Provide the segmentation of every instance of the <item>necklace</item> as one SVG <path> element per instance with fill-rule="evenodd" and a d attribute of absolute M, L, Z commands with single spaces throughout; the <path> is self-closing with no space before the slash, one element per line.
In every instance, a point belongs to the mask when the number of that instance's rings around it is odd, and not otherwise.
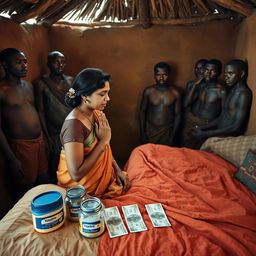
<path fill-rule="evenodd" d="M 95 125 L 95 120 L 93 123 L 88 116 L 86 116 L 88 115 L 84 113 L 84 112 L 80 107 L 79 105 L 77 108 L 83 116 L 84 117 L 89 121 L 93 128 Z M 94 113 L 93 116 L 94 118 Z"/>

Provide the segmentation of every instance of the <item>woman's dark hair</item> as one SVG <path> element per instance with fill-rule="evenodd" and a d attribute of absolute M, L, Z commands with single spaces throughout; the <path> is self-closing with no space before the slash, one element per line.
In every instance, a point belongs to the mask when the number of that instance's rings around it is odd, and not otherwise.
<path fill-rule="evenodd" d="M 95 68 L 88 68 L 83 70 L 78 74 L 73 82 L 72 86 L 68 93 L 67 93 L 65 97 L 65 101 L 67 105 L 73 108 L 78 106 L 81 102 L 82 98 L 81 97 L 82 95 L 86 96 L 90 96 L 91 94 L 97 90 L 105 87 L 105 83 L 106 81 L 110 81 L 110 75 L 99 69 Z"/>

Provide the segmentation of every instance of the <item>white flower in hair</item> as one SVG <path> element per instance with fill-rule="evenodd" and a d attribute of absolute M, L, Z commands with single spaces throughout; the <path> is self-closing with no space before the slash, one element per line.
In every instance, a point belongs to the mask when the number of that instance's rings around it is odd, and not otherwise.
<path fill-rule="evenodd" d="M 75 98 L 75 89 L 74 88 L 70 88 L 68 92 L 69 93 L 67 93 L 69 98 Z"/>

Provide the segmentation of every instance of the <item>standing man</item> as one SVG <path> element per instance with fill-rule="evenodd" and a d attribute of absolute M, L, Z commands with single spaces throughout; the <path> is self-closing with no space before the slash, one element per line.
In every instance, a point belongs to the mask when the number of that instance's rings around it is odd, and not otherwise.
<path fill-rule="evenodd" d="M 194 69 L 195 79 L 194 79 L 190 81 L 186 84 L 186 95 L 188 95 L 191 89 L 195 83 L 197 83 L 199 84 L 202 80 L 204 78 L 205 66 L 207 62 L 207 60 L 205 59 L 199 59 L 195 64 Z"/>
<path fill-rule="evenodd" d="M 140 129 L 141 143 L 151 143 L 167 145 L 171 146 L 174 145 L 175 137 L 177 134 L 180 123 L 181 109 L 181 96 L 178 90 L 168 84 L 170 72 L 170 66 L 164 62 L 160 62 L 155 65 L 154 70 L 154 75 L 156 84 L 145 88 L 141 102 L 140 113 Z"/>
<path fill-rule="evenodd" d="M 27 59 L 23 52 L 14 48 L 8 48 L 1 51 L 0 56 L 0 60 L 3 66 L 5 72 L 5 76 L 0 83 L 0 139 L 1 149 L 5 159 L 7 174 L 11 180 L 12 185 L 15 185 L 16 200 L 28 189 L 37 184 L 49 182 L 47 173 L 48 169 L 48 165 L 40 122 L 34 103 L 34 97 L 32 84 L 20 79 L 26 76 L 27 72 Z"/>
<path fill-rule="evenodd" d="M 222 110 L 226 96 L 227 88 L 218 81 L 218 78 L 221 73 L 222 65 L 220 61 L 214 59 L 208 61 L 205 66 L 204 77 L 201 81 L 194 83 L 191 89 L 186 98 L 185 103 L 185 107 L 189 107 L 189 110 L 186 115 L 185 120 L 185 125 L 183 131 L 183 146 L 191 148 L 199 148 L 204 141 L 199 141 L 195 140 L 191 133 L 192 129 L 196 126 L 204 125 L 217 118 L 220 114 Z"/>
<path fill-rule="evenodd" d="M 64 75 L 65 65 L 66 67 L 66 61 L 65 57 L 62 53 L 57 51 L 53 51 L 48 54 L 48 59 L 47 63 L 50 73 L 44 75 L 36 82 L 35 87 L 36 104 L 38 109 L 39 115 L 43 129 L 45 135 L 48 143 L 49 149 L 49 170 L 51 181 L 55 184 L 57 181 L 56 172 L 58 168 L 59 158 L 61 149 L 61 145 L 60 141 L 59 136 L 63 122 L 71 110 L 65 103 L 64 100 L 66 94 L 71 86 L 74 77 Z"/>
<path fill-rule="evenodd" d="M 208 60 L 204 59 L 200 59 L 195 63 L 194 70 L 195 77 L 194 79 L 189 81 L 186 85 L 186 89 L 185 93 L 183 110 L 182 115 L 182 122 L 181 126 L 184 127 L 188 114 L 196 104 L 199 104 L 198 92 L 200 87 L 200 85 L 204 78 L 205 66 Z M 193 91 L 191 94 L 191 89 L 193 89 Z"/>
<path fill-rule="evenodd" d="M 238 136 L 243 134 L 246 128 L 249 118 L 252 100 L 252 92 L 248 86 L 246 82 L 247 74 L 247 64 L 243 61 L 239 59 L 235 59 L 227 63 L 225 70 L 225 79 L 226 83 L 230 88 L 222 111 L 220 116 L 215 120 L 207 125 L 199 127 L 193 129 L 193 135 L 196 140 L 206 139 L 210 137 L 217 136 Z"/>

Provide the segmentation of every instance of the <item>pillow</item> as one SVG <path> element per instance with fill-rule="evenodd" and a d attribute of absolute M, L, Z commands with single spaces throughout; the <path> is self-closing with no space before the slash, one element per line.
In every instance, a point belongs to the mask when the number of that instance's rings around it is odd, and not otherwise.
<path fill-rule="evenodd" d="M 252 150 L 248 150 L 247 154 L 244 160 L 242 165 L 239 169 L 237 173 L 235 174 L 235 178 L 236 178 L 247 187 L 249 187 L 247 188 L 255 193 L 256 193 L 256 152 L 255 154 Z"/>
<path fill-rule="evenodd" d="M 200 149 L 200 150 L 214 153 L 219 155 L 223 158 L 230 162 L 234 165 L 239 168 L 243 163 L 245 157 L 249 149 L 256 151 L 256 135 L 252 135 L 248 136 L 228 137 L 216 137 L 208 138 L 203 144 Z"/>

